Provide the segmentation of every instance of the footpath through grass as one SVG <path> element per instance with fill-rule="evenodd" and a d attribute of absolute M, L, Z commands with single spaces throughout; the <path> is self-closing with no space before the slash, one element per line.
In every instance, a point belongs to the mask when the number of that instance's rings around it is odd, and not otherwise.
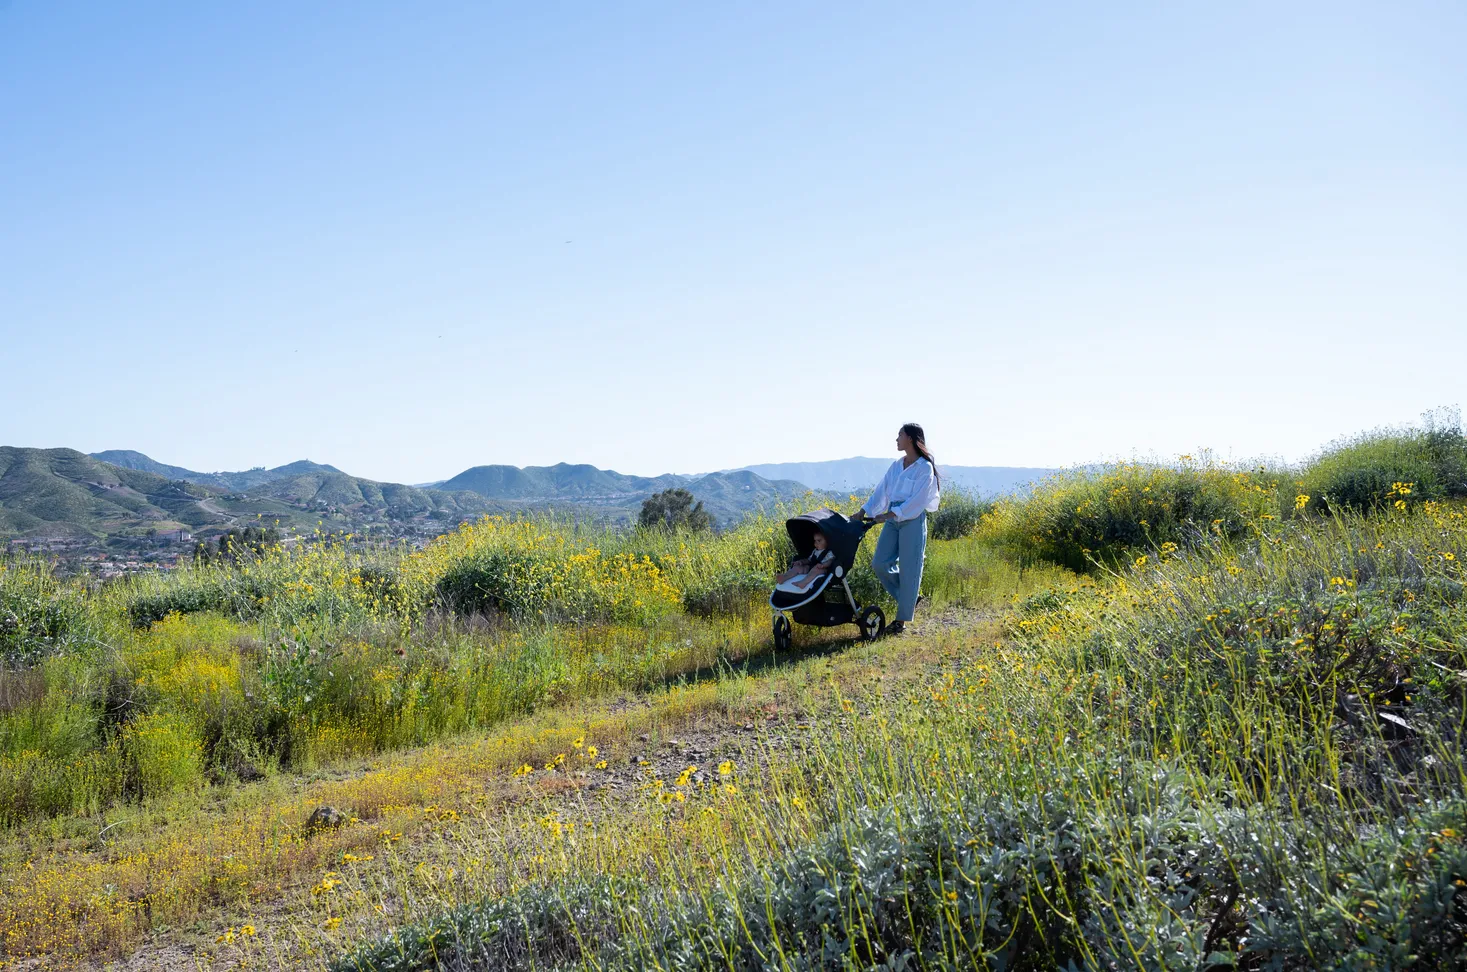
<path fill-rule="evenodd" d="M 0 845 L 0 924 L 8 957 L 44 956 L 67 963 L 94 954 L 124 956 L 146 940 L 157 942 L 215 947 L 214 938 L 246 923 L 263 934 L 294 887 L 314 887 L 326 872 L 375 851 L 385 835 L 408 846 L 431 814 L 463 816 L 527 798 L 514 772 L 527 764 L 541 768 L 560 754 L 571 761 L 535 779 L 531 792 L 579 788 L 587 778 L 566 776 L 573 769 L 600 779 L 627 767 L 596 766 L 635 747 L 635 737 L 707 718 L 739 719 L 747 707 L 769 703 L 786 666 L 827 644 L 844 650 L 855 631 L 802 632 L 794 652 L 776 659 L 768 653 L 767 615 L 719 615 L 706 620 L 680 612 L 639 628 L 602 621 L 578 626 L 479 626 L 438 619 L 388 643 L 405 649 L 389 688 L 402 697 L 401 721 L 415 717 L 443 742 L 393 755 L 414 737 L 322 754 L 293 768 L 271 765 L 261 781 L 246 783 L 226 774 L 209 786 L 182 784 L 86 812 L 14 824 Z M 182 684 L 176 695 L 150 698 L 152 714 L 231 709 L 229 692 L 248 693 L 249 680 L 228 682 L 229 673 L 248 669 L 258 629 L 208 613 L 167 618 L 142 632 L 124 631 L 132 686 L 146 688 L 157 678 Z M 937 606 L 993 607 L 1052 582 L 1057 572 L 1019 570 L 974 540 L 935 546 L 932 596 Z M 450 721 L 430 722 L 421 716 L 448 693 L 412 678 L 413 671 L 450 669 L 479 652 L 503 659 L 507 669 L 472 669 L 462 683 L 480 693 L 517 694 L 524 704 L 482 711 L 478 725 L 496 727 L 487 733 Z M 341 808 L 353 821 L 339 830 L 307 834 L 304 821 L 321 804 Z M 343 653 L 315 662 L 324 677 L 352 686 L 353 675 L 371 684 Z M 215 683 L 184 683 L 178 672 L 196 672 L 208 664 L 222 672 Z M 322 734 L 333 729 L 331 694 L 314 714 Z M 597 738 L 602 755 L 594 760 L 570 743 L 579 736 Z M 643 668 L 630 663 L 660 642 L 674 647 Z M 544 691 L 546 669 L 559 672 L 555 692 Z M 58 666 L 75 656 L 58 655 L 48 665 Z"/>

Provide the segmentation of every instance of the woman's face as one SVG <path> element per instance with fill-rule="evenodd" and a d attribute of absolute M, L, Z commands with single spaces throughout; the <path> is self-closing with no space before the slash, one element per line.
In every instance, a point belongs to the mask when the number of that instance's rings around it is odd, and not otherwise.
<path fill-rule="evenodd" d="M 896 439 L 896 445 L 898 450 L 905 453 L 910 450 L 912 443 L 912 439 L 899 429 Z"/>

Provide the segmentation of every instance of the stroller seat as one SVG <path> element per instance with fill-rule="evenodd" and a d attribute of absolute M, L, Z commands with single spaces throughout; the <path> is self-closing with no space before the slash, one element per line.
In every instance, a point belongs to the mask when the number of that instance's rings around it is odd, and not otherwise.
<path fill-rule="evenodd" d="M 817 578 L 808 588 L 798 591 L 783 590 L 777 585 L 771 595 L 770 604 L 777 610 L 792 610 L 823 595 L 827 588 L 834 579 L 834 572 L 827 572 Z"/>
<path fill-rule="evenodd" d="M 863 639 L 870 640 L 880 636 L 885 626 L 885 617 L 877 605 L 861 606 L 856 602 L 847 579 L 862 539 L 875 523 L 870 520 L 851 520 L 835 510 L 823 509 L 788 519 L 786 527 L 798 559 L 808 558 L 814 547 L 814 539 L 817 533 L 825 537 L 827 547 L 834 555 L 831 569 L 820 575 L 806 590 L 790 590 L 777 586 L 771 591 L 769 603 L 774 612 L 774 640 L 777 648 L 785 649 L 791 645 L 791 620 L 804 625 L 827 627 L 853 623 L 859 627 Z"/>

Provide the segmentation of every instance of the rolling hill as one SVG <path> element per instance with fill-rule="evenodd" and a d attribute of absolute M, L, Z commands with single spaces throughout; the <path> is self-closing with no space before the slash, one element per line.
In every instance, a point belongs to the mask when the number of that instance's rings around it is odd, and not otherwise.
<path fill-rule="evenodd" d="M 697 476 L 666 474 L 654 477 L 632 476 L 588 465 L 563 463 L 545 467 L 519 467 L 503 465 L 475 466 L 440 484 L 439 490 L 469 489 L 485 498 L 517 508 L 546 507 L 573 509 L 587 508 L 619 520 L 635 517 L 643 500 L 655 492 L 677 487 L 688 489 L 720 523 L 729 523 L 756 509 L 767 508 L 809 492 L 807 485 L 789 480 L 771 480 L 748 471 L 730 471 Z"/>
<path fill-rule="evenodd" d="M 152 472 L 121 467 L 102 462 L 76 450 L 0 447 L 0 533 L 23 536 L 86 537 L 145 533 L 149 530 L 195 529 L 224 524 L 228 518 L 213 507 L 210 488 L 167 478 Z"/>
<path fill-rule="evenodd" d="M 519 467 L 504 464 L 476 466 L 430 488 L 362 479 L 325 464 L 303 460 L 276 467 L 227 472 L 201 472 L 161 462 L 134 450 L 110 450 L 87 455 L 71 449 L 32 449 L 0 447 L 0 536 L 62 539 L 71 544 L 138 545 L 145 538 L 182 531 L 205 535 L 249 522 L 268 521 L 288 532 L 309 532 L 317 527 L 388 538 L 429 536 L 461 520 L 484 514 L 550 509 L 605 520 L 633 520 L 649 494 L 674 487 L 687 488 L 721 524 L 728 524 L 757 509 L 769 509 L 810 492 L 858 493 L 877 481 L 890 460 L 861 457 L 823 462 L 765 464 L 701 475 L 634 476 L 585 464 Z M 986 496 L 1016 490 L 1052 471 L 1038 468 L 943 466 L 948 481 Z"/>
<path fill-rule="evenodd" d="M 230 528 L 261 522 L 279 527 L 288 537 L 323 529 L 383 538 L 423 539 L 476 515 L 550 509 L 614 522 L 634 519 L 648 495 L 672 487 L 687 487 L 719 523 L 730 524 L 754 509 L 768 508 L 808 492 L 804 484 L 786 480 L 772 481 L 746 470 L 695 476 L 631 476 L 586 465 L 560 464 L 548 467 L 478 466 L 431 488 L 361 479 L 331 466 L 304 460 L 269 469 L 205 473 L 161 462 L 133 450 L 112 450 L 89 455 L 70 449 L 0 448 L 0 536 L 39 542 L 53 550 L 127 552 L 127 557 L 168 558 L 192 541 Z"/>
<path fill-rule="evenodd" d="M 518 467 L 506 465 L 489 465 L 473 467 L 440 484 L 438 488 L 445 490 L 466 489 L 497 500 L 555 499 L 560 500 L 599 500 L 623 497 L 630 494 L 647 494 L 686 484 L 683 477 L 668 475 L 653 477 L 630 476 L 584 464 L 561 463 L 547 467 Z"/>
<path fill-rule="evenodd" d="M 234 492 L 247 490 L 265 483 L 299 476 L 317 474 L 345 474 L 335 467 L 302 460 L 269 469 L 262 467 L 233 472 L 200 472 L 155 461 L 146 455 L 133 450 L 108 450 L 91 454 L 92 458 L 125 468 L 155 473 L 170 479 L 180 480 Z"/>
<path fill-rule="evenodd" d="M 301 508 L 334 507 L 341 509 L 383 511 L 393 516 L 400 517 L 437 512 L 472 514 L 501 509 L 477 493 L 465 490 L 423 489 L 401 484 L 379 482 L 358 478 L 333 470 L 292 475 L 251 487 L 244 497 L 255 496 L 276 499 Z"/>

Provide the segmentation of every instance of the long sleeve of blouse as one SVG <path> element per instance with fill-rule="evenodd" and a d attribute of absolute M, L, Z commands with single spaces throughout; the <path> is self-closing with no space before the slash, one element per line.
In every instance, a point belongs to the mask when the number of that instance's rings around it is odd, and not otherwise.
<path fill-rule="evenodd" d="M 911 520 L 923 512 L 936 512 L 940 498 L 938 481 L 930 462 L 920 458 L 909 466 L 904 466 L 902 460 L 895 460 L 864 506 L 868 515 L 875 516 L 888 511 L 894 512 L 898 521 Z"/>

